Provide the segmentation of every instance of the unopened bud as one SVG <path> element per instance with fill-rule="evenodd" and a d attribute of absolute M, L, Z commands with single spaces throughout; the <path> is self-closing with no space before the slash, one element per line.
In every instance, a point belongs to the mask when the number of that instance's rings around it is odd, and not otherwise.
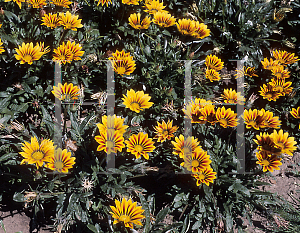
<path fill-rule="evenodd" d="M 1 6 L 0 14 L 3 15 L 6 13 L 4 11 Z"/>
<path fill-rule="evenodd" d="M 46 14 L 46 11 L 43 9 L 41 9 L 39 14 L 41 18 L 42 17 Z"/>

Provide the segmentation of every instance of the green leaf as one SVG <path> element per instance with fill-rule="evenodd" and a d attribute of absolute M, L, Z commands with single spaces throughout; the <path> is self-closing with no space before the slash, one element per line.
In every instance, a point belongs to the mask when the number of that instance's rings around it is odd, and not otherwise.
<path fill-rule="evenodd" d="M 1 226 L 5 233 L 6 233 L 6 231 L 2 220 L 0 220 L 0 222 Z"/>
<path fill-rule="evenodd" d="M 163 30 L 162 33 L 163 34 L 167 36 L 170 36 L 171 38 L 171 35 L 169 31 L 165 30 Z"/>
<path fill-rule="evenodd" d="M 192 230 L 195 230 L 200 228 L 202 224 L 202 222 L 203 221 L 199 220 L 197 221 L 196 221 L 192 227 Z"/>
<path fill-rule="evenodd" d="M 157 215 L 156 219 L 155 224 L 157 224 L 162 221 L 163 221 L 163 220 L 168 213 L 170 209 L 171 208 L 167 207 L 159 211 L 159 213 Z"/>
<path fill-rule="evenodd" d="M 13 199 L 14 201 L 19 202 L 25 202 L 25 198 L 23 194 L 22 193 L 18 193 L 18 192 L 14 194 Z"/>
<path fill-rule="evenodd" d="M 7 154 L 6 154 L 0 157 L 0 162 L 2 162 L 14 157 L 19 154 L 17 153 L 9 153 Z"/>
<path fill-rule="evenodd" d="M 90 122 L 92 120 L 96 117 L 95 116 L 94 114 L 91 114 L 85 118 L 81 123 L 79 127 L 79 130 L 80 134 L 84 134 L 84 131 Z"/>
<path fill-rule="evenodd" d="M 145 210 L 144 214 L 145 212 L 146 221 L 143 233 L 147 233 L 150 232 L 151 225 L 150 222 L 151 224 L 150 217 L 150 212 L 147 201 L 146 200 L 142 194 L 140 193 L 139 192 L 139 197 L 142 204 L 144 210 Z"/>
<path fill-rule="evenodd" d="M 91 224 L 88 224 L 87 227 L 88 229 L 95 233 L 99 233 L 99 232 L 95 226 Z"/>

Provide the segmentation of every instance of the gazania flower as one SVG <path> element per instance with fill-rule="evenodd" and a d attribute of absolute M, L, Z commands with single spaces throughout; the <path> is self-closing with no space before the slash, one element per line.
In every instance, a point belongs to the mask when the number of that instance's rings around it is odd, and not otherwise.
<path fill-rule="evenodd" d="M 288 137 L 288 132 L 284 133 L 283 134 L 283 130 L 279 130 L 278 134 L 276 130 L 274 130 L 270 137 L 272 137 L 274 144 L 275 142 L 276 147 L 280 149 L 282 153 L 285 153 L 292 156 L 293 154 L 291 153 L 297 149 L 297 147 L 293 145 L 295 145 L 298 143 L 294 141 L 294 137 Z"/>
<path fill-rule="evenodd" d="M 3 43 L 1 41 L 1 37 L 0 39 L 0 53 L 1 55 L 4 51 L 5 52 L 3 45 L 2 47 Z"/>
<path fill-rule="evenodd" d="M 263 109 L 259 110 L 262 112 L 263 112 L 264 120 L 264 127 L 275 128 L 279 128 L 281 125 L 281 120 L 280 122 L 279 117 L 275 117 L 273 116 L 273 112 L 267 111 L 266 111 Z"/>
<path fill-rule="evenodd" d="M 68 10 L 65 14 L 63 13 L 59 13 L 59 14 L 61 21 L 61 25 L 64 26 L 64 29 L 70 29 L 74 31 L 77 31 L 77 28 L 81 28 L 84 26 L 81 24 L 81 20 L 83 19 L 78 19 L 79 16 L 77 15 L 72 15 Z"/>
<path fill-rule="evenodd" d="M 114 71 L 120 75 L 123 76 L 124 74 L 127 75 L 131 74 L 135 69 L 136 64 L 129 52 L 127 53 L 123 50 L 119 52 L 117 49 L 116 52 L 112 54 L 112 56 L 108 59 L 112 61 L 112 66 L 114 67 Z"/>
<path fill-rule="evenodd" d="M 217 57 L 218 56 L 212 55 L 208 55 L 205 60 L 205 64 L 207 67 L 207 69 L 213 69 L 217 71 L 221 70 L 224 66 L 224 62 L 220 61 L 222 60 Z"/>
<path fill-rule="evenodd" d="M 280 168 L 278 166 L 282 165 L 281 160 L 281 158 L 279 158 L 275 155 L 271 155 L 264 151 L 261 151 L 256 153 L 256 156 L 258 160 L 259 161 L 255 162 L 263 167 L 263 172 L 267 172 L 268 171 L 273 172 L 273 168 L 275 170 L 280 170 Z"/>
<path fill-rule="evenodd" d="M 281 93 L 282 96 L 286 96 L 284 95 L 289 94 L 292 92 L 293 88 L 291 87 L 292 83 L 293 82 L 285 82 L 285 80 L 283 79 L 276 79 L 278 80 L 273 79 L 271 80 L 273 81 L 268 83 L 273 86 L 275 91 L 279 93 Z"/>
<path fill-rule="evenodd" d="M 300 119 L 300 108 L 299 106 L 296 110 L 296 108 L 292 108 L 292 111 L 291 109 L 290 113 L 294 118 L 299 119 Z"/>
<path fill-rule="evenodd" d="M 44 44 L 44 42 L 43 42 L 38 43 L 37 41 L 36 45 L 40 47 L 40 51 L 44 53 L 42 54 L 45 54 L 49 52 L 50 52 L 50 50 L 49 46 L 45 47 Z"/>
<path fill-rule="evenodd" d="M 104 150 L 107 154 L 116 153 L 119 151 L 121 152 L 124 147 L 125 147 L 124 142 L 124 138 L 122 134 L 120 134 L 120 132 L 112 130 L 108 130 L 106 131 L 100 131 L 100 135 L 96 136 L 95 135 L 95 140 L 100 144 L 97 148 L 97 152 L 98 151 Z"/>
<path fill-rule="evenodd" d="M 261 88 L 261 91 L 259 91 L 260 95 L 264 98 L 262 99 L 267 99 L 269 101 L 275 101 L 281 96 L 283 95 L 279 92 L 275 90 L 274 86 L 273 86 L 268 83 L 267 85 L 263 84 L 263 87 L 259 87 Z"/>
<path fill-rule="evenodd" d="M 260 151 L 264 151 L 268 153 L 266 154 L 272 154 L 279 155 L 282 153 L 281 149 L 278 149 L 275 144 L 273 140 L 273 137 L 267 133 L 263 132 L 265 133 L 260 133 L 260 135 L 256 135 L 257 140 L 255 139 L 252 140 L 257 144 L 258 144 L 258 150 Z"/>
<path fill-rule="evenodd" d="M 38 168 L 42 166 L 43 166 L 44 162 L 49 162 L 52 157 L 53 157 L 54 153 L 54 146 L 52 141 L 47 139 L 44 139 L 39 145 L 37 138 L 35 137 L 31 137 L 31 143 L 26 142 L 22 143 L 23 147 L 22 148 L 23 151 L 19 153 L 24 157 L 24 158 L 21 163 L 22 164 L 26 162 L 26 163 L 31 164 L 36 164 L 37 169 Z"/>
<path fill-rule="evenodd" d="M 279 64 L 279 61 L 278 60 L 274 60 L 271 58 L 270 57 L 270 61 L 266 58 L 265 57 L 263 61 L 261 61 L 262 66 L 263 64 L 263 69 L 271 70 Z"/>
<path fill-rule="evenodd" d="M 144 11 L 150 14 L 155 14 L 155 13 L 160 11 L 161 12 L 165 12 L 167 11 L 163 10 L 166 6 L 163 6 L 163 5 L 162 1 L 160 4 L 159 0 L 155 1 L 157 0 L 151 0 L 153 1 L 149 1 L 145 4 L 145 8 L 146 8 Z"/>
<path fill-rule="evenodd" d="M 167 13 L 168 12 L 156 12 L 153 17 L 153 22 L 161 27 L 169 27 L 175 25 L 175 19 L 172 15 Z"/>
<path fill-rule="evenodd" d="M 201 149 L 200 149 L 189 155 L 184 157 L 184 163 L 183 161 L 180 165 L 185 167 L 188 171 L 196 172 L 200 172 L 206 168 L 209 167 L 211 162 L 210 157 L 207 153 L 207 152 Z"/>
<path fill-rule="evenodd" d="M 278 66 L 274 66 L 271 71 L 272 71 L 272 75 L 276 76 L 277 79 L 282 79 L 289 78 L 290 76 L 289 72 L 290 74 L 290 72 L 281 65 L 276 65 Z"/>
<path fill-rule="evenodd" d="M 73 56 L 73 54 L 64 42 L 56 49 L 54 49 L 53 59 L 52 60 L 57 62 L 65 64 L 66 62 L 71 63 Z"/>
<path fill-rule="evenodd" d="M 15 56 L 16 59 L 21 61 L 20 64 L 23 64 L 27 62 L 30 66 L 32 64 L 34 60 L 39 60 L 44 53 L 41 50 L 40 46 L 38 45 L 37 45 L 33 47 L 33 43 L 31 42 L 26 44 L 23 42 L 21 47 L 20 45 L 18 49 L 17 48 L 15 49 L 17 53 Z"/>
<path fill-rule="evenodd" d="M 207 25 L 206 25 L 203 23 L 199 23 L 199 21 L 196 21 L 195 24 L 195 30 L 193 34 L 192 35 L 192 36 L 197 38 L 200 39 L 204 39 L 204 38 L 209 36 L 210 34 L 210 29 L 207 29 Z"/>
<path fill-rule="evenodd" d="M 58 15 L 59 14 L 54 14 L 50 13 L 48 14 L 44 14 L 43 18 L 42 16 L 42 21 L 43 23 L 41 24 L 51 28 L 52 29 L 56 28 L 56 27 L 61 25 L 60 19 Z"/>
<path fill-rule="evenodd" d="M 97 124 L 97 126 L 100 132 L 106 131 L 108 129 L 112 129 L 119 132 L 121 134 L 123 134 L 127 131 L 125 130 L 129 127 L 127 125 L 123 125 L 125 120 L 124 118 L 114 115 L 115 116 L 110 115 L 106 116 L 105 114 L 103 117 L 102 115 L 102 124 Z"/>
<path fill-rule="evenodd" d="M 25 2 L 25 0 L 13 0 L 14 2 L 18 4 L 18 5 L 21 10 L 21 6 L 22 2 Z M 3 2 L 9 2 L 12 0 L 6 0 Z"/>
<path fill-rule="evenodd" d="M 129 18 L 128 17 L 129 23 L 133 28 L 140 30 L 143 29 L 148 29 L 150 25 L 151 21 L 149 17 L 145 17 L 142 21 L 141 23 L 140 19 L 141 15 L 139 12 L 138 14 L 134 13 L 135 14 L 131 14 Z"/>
<path fill-rule="evenodd" d="M 73 3 L 72 2 L 68 0 L 53 0 L 49 3 L 55 4 L 54 5 L 62 7 L 69 8 L 69 5 Z"/>
<path fill-rule="evenodd" d="M 107 7 L 109 3 L 112 3 L 112 0 L 94 0 L 98 2 L 97 5 L 98 6 L 101 2 L 102 7 L 105 3 Z"/>
<path fill-rule="evenodd" d="M 198 139 L 193 139 L 195 138 L 191 136 L 186 139 L 185 140 L 183 135 L 179 135 L 179 137 L 175 137 L 175 141 L 171 141 L 172 145 L 173 143 L 174 149 L 173 154 L 178 155 L 179 155 L 180 158 L 182 158 L 190 156 L 197 151 L 201 149 L 201 148 L 199 145 Z"/>
<path fill-rule="evenodd" d="M 163 142 L 168 139 L 169 140 L 173 137 L 174 137 L 173 133 L 178 129 L 178 126 L 172 126 L 173 122 L 172 120 L 171 122 L 168 120 L 167 124 L 163 119 L 162 123 L 157 122 L 158 125 L 154 127 L 154 128 L 156 132 L 156 136 L 153 138 L 157 138 L 158 140 L 158 142 Z"/>
<path fill-rule="evenodd" d="M 252 127 L 257 130 L 258 130 L 265 127 L 265 123 L 266 117 L 264 114 L 264 111 L 262 111 L 255 109 L 254 110 L 250 109 L 249 108 L 249 112 L 248 110 L 244 110 L 244 119 L 246 126 L 246 128 L 250 129 Z"/>
<path fill-rule="evenodd" d="M 237 114 L 229 108 L 225 110 L 225 109 L 224 105 L 222 108 L 218 108 L 216 112 L 216 118 L 218 122 L 219 122 L 221 126 L 225 128 L 229 127 L 233 127 L 237 126 L 238 122 L 237 121 Z"/>
<path fill-rule="evenodd" d="M 211 81 L 211 82 L 220 80 L 221 79 L 220 75 L 216 70 L 212 69 L 206 69 L 206 72 L 205 77 Z"/>
<path fill-rule="evenodd" d="M 60 173 L 68 173 L 68 170 L 73 168 L 73 166 L 75 163 L 75 157 L 71 157 L 71 152 L 68 152 L 67 149 L 62 150 L 61 148 L 57 148 L 59 149 L 55 150 L 54 154 L 46 165 L 46 167 L 52 170 L 56 171 Z"/>
<path fill-rule="evenodd" d="M 69 101 L 78 99 L 78 97 L 80 94 L 80 90 L 77 86 L 73 86 L 73 84 L 71 83 L 65 83 L 62 87 L 62 84 L 60 83 L 58 83 L 58 86 L 53 86 L 53 90 L 52 92 L 55 97 L 62 101 L 64 101 L 63 100 L 68 102 Z"/>
<path fill-rule="evenodd" d="M 209 183 L 213 183 L 213 180 L 216 179 L 216 172 L 213 172 L 213 169 L 210 167 L 208 167 L 206 168 L 200 172 L 193 174 L 192 175 L 197 181 L 196 183 L 198 187 L 201 183 L 207 184 L 205 185 L 209 186 Z"/>
<path fill-rule="evenodd" d="M 280 51 L 275 50 L 274 52 L 273 50 L 273 56 L 278 62 L 279 60 L 279 63 L 283 65 L 292 64 L 298 61 L 299 60 L 297 56 L 296 58 L 294 53 L 288 53 L 287 51 L 283 51 L 279 50 Z"/>
<path fill-rule="evenodd" d="M 125 142 L 127 146 L 127 152 L 131 152 L 136 158 L 137 159 L 141 157 L 141 154 L 145 159 L 149 159 L 149 157 L 148 153 L 152 153 L 155 148 L 154 143 L 151 138 L 148 138 L 148 134 L 147 133 L 139 132 L 138 134 L 134 134 L 130 136 L 129 140 L 126 140 Z"/>
<path fill-rule="evenodd" d="M 184 19 L 179 19 L 178 22 L 177 24 L 176 22 L 177 28 L 181 34 L 185 35 L 189 35 L 192 36 L 195 32 L 197 28 L 196 27 L 196 22 L 192 20 L 188 19 L 186 19 L 182 18 Z"/>
<path fill-rule="evenodd" d="M 123 103 L 126 107 L 127 108 L 138 113 L 144 109 L 149 108 L 153 105 L 153 102 L 149 102 L 149 101 L 151 98 L 148 94 L 144 94 L 144 92 L 143 91 L 139 91 L 135 92 L 132 88 L 129 92 L 127 89 L 127 96 L 123 95 L 125 97 L 121 99 L 124 101 Z"/>
<path fill-rule="evenodd" d="M 133 228 L 133 224 L 140 225 L 142 225 L 141 220 L 145 218 L 143 214 L 144 210 L 143 211 L 142 206 L 137 206 L 137 202 L 132 203 L 132 200 L 130 199 L 127 201 L 124 197 L 121 202 L 117 200 L 115 200 L 115 206 L 110 206 L 110 207 L 112 211 L 110 213 L 115 220 L 114 220 L 113 224 L 116 224 L 122 222 L 124 223 L 125 227 Z"/>
<path fill-rule="evenodd" d="M 27 3 L 33 7 L 34 8 L 42 8 L 47 5 L 47 4 L 46 0 L 27 0 Z"/>
<path fill-rule="evenodd" d="M 139 0 L 122 0 L 123 5 L 124 4 L 131 5 L 139 5 Z"/>
<path fill-rule="evenodd" d="M 210 118 L 211 117 L 215 117 L 213 116 L 209 116 L 214 113 L 214 110 L 210 109 L 206 109 L 202 111 L 202 107 L 203 108 L 206 106 L 211 106 L 214 108 L 211 101 L 207 101 L 204 99 L 196 98 L 195 101 L 191 101 L 191 103 L 186 106 L 186 109 L 183 109 L 183 112 L 187 115 L 185 116 L 193 121 L 190 122 L 195 123 L 205 124 L 208 120 L 209 117 L 211 122 L 213 122 L 213 118 Z"/>
<path fill-rule="evenodd" d="M 223 94 L 221 95 L 224 99 L 224 102 L 226 103 L 237 104 L 235 103 L 242 104 L 244 103 L 244 97 L 242 97 L 240 92 L 235 92 L 237 91 L 233 90 L 231 88 L 229 89 L 224 89 Z"/>
<path fill-rule="evenodd" d="M 214 124 L 217 123 L 215 108 L 213 105 L 207 105 L 200 109 L 201 119 L 201 121 L 206 122 L 208 122 L 212 124 L 212 125 L 216 125 Z"/>
<path fill-rule="evenodd" d="M 80 44 L 76 44 L 74 40 L 72 43 L 69 40 L 66 45 L 67 49 L 69 49 L 72 55 L 71 58 L 71 60 L 81 60 L 80 55 L 81 57 L 84 53 L 84 51 L 81 51 L 82 48 Z"/>

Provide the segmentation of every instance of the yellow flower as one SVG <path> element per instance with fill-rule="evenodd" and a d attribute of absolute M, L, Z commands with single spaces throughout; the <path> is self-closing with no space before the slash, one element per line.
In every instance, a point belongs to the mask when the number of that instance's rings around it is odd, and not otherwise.
<path fill-rule="evenodd" d="M 138 113 L 144 109 L 149 108 L 153 105 L 153 102 L 149 102 L 149 101 L 151 98 L 148 94 L 144 94 L 144 92 L 143 91 L 139 91 L 135 92 L 132 88 L 129 92 L 127 89 L 127 95 L 126 97 L 123 93 L 124 98 L 121 99 L 124 101 L 123 103 L 126 107 L 127 108 Z"/>
<path fill-rule="evenodd" d="M 181 34 L 185 35 L 189 35 L 191 36 L 195 33 L 196 29 L 196 22 L 192 20 L 188 19 L 186 19 L 182 18 L 184 19 L 179 19 L 178 22 L 177 24 L 176 22 L 177 28 Z"/>
<path fill-rule="evenodd" d="M 292 156 L 293 155 L 292 152 L 293 152 L 298 148 L 294 145 L 298 144 L 296 143 L 298 142 L 294 141 L 294 137 L 288 137 L 288 132 L 284 133 L 283 134 L 283 130 L 279 130 L 278 134 L 276 130 L 274 130 L 270 137 L 272 137 L 274 144 L 275 142 L 276 147 L 280 149 L 282 153 L 285 153 Z"/>
<path fill-rule="evenodd" d="M 73 3 L 72 2 L 68 0 L 53 0 L 49 3 L 55 4 L 54 5 L 62 7 L 69 8 L 69 5 Z"/>
<path fill-rule="evenodd" d="M 204 106 L 204 107 L 200 109 L 201 121 L 205 122 L 209 122 L 210 124 L 215 125 L 215 123 L 217 123 L 215 108 L 213 105 L 208 105 Z"/>
<path fill-rule="evenodd" d="M 221 95 L 224 99 L 224 102 L 226 103 L 237 104 L 235 103 L 242 104 L 244 103 L 244 97 L 242 97 L 240 92 L 235 92 L 237 91 L 233 90 L 231 88 L 229 89 L 224 89 L 223 94 Z"/>
<path fill-rule="evenodd" d="M 207 152 L 201 149 L 199 149 L 190 155 L 184 157 L 184 163 L 183 161 L 180 165 L 184 167 L 189 171 L 196 172 L 200 172 L 208 167 L 209 167 L 211 162 L 210 157 L 207 153 Z"/>
<path fill-rule="evenodd" d="M 107 7 L 108 5 L 108 3 L 112 3 L 112 0 L 96 0 L 94 1 L 98 1 L 97 6 L 101 3 L 103 7 L 104 4 L 106 4 Z"/>
<path fill-rule="evenodd" d="M 186 109 L 183 109 L 183 112 L 187 115 L 185 116 L 193 121 L 190 122 L 195 123 L 205 124 L 208 120 L 208 119 L 212 113 L 213 115 L 214 113 L 214 110 L 208 109 L 203 110 L 201 109 L 209 106 L 213 106 L 211 107 L 214 108 L 211 101 L 207 101 L 204 99 L 196 98 L 194 103 L 192 100 L 191 103 L 186 106 Z M 211 119 L 210 118 L 211 122 L 213 122 L 214 114 Z"/>
<path fill-rule="evenodd" d="M 145 17 L 142 21 L 141 23 L 140 19 L 141 15 L 139 12 L 138 14 L 134 13 L 135 14 L 131 14 L 129 18 L 128 17 L 129 23 L 133 28 L 140 30 L 143 29 L 148 29 L 150 25 L 151 21 L 149 17 Z"/>
<path fill-rule="evenodd" d="M 294 53 L 288 53 L 287 51 L 283 51 L 279 50 L 280 51 L 275 50 L 274 52 L 273 50 L 273 56 L 278 62 L 279 60 L 279 63 L 283 65 L 292 64 L 300 60 L 300 58 L 299 60 L 297 56 L 296 58 Z"/>
<path fill-rule="evenodd" d="M 159 0 L 155 1 L 157 0 L 151 0 L 153 1 L 148 1 L 145 5 L 146 10 L 143 10 L 146 12 L 150 14 L 155 14 L 155 13 L 160 11 L 161 12 L 165 12 L 167 11 L 163 10 L 166 6 L 163 6 L 163 3 L 160 3 Z"/>
<path fill-rule="evenodd" d="M 205 77 L 211 81 L 209 82 L 217 81 L 221 79 L 220 74 L 214 69 L 206 69 Z"/>
<path fill-rule="evenodd" d="M 26 44 L 23 42 L 21 47 L 20 45 L 18 49 L 17 48 L 15 49 L 17 53 L 15 56 L 16 59 L 21 61 L 20 64 L 23 64 L 27 62 L 30 66 L 32 64 L 34 60 L 39 60 L 44 53 L 45 52 L 42 52 L 40 47 L 41 46 L 37 45 L 33 47 L 33 43 L 31 42 Z"/>
<path fill-rule="evenodd" d="M 272 154 L 279 155 L 282 153 L 281 149 L 277 148 L 273 140 L 273 137 L 267 133 L 264 132 L 263 134 L 261 131 L 260 135 L 256 135 L 257 140 L 255 139 L 252 140 L 257 144 L 258 144 L 258 149 L 259 151 L 263 151 L 268 152 L 266 153 L 270 155 Z"/>
<path fill-rule="evenodd" d="M 263 61 L 261 61 L 262 66 L 263 64 L 263 69 L 271 70 L 276 66 L 280 63 L 279 62 L 278 60 L 274 60 L 271 58 L 270 57 L 270 61 L 266 58 L 265 57 Z"/>
<path fill-rule="evenodd" d="M 73 168 L 73 166 L 75 163 L 75 157 L 71 157 L 71 152 L 68 152 L 67 149 L 62 150 L 61 148 L 57 148 L 59 149 L 55 150 L 53 157 L 50 158 L 49 163 L 46 164 L 46 167 L 54 171 L 56 171 L 60 173 L 68 173 L 68 170 Z"/>
<path fill-rule="evenodd" d="M 26 1 L 24 0 L 13 0 L 13 1 L 17 3 L 20 9 L 21 9 L 21 3 Z M 6 0 L 3 2 L 10 2 L 11 0 Z"/>
<path fill-rule="evenodd" d="M 79 16 L 78 15 L 74 15 L 67 11 L 66 14 L 62 13 L 59 13 L 60 18 L 61 22 L 61 25 L 64 26 L 64 29 L 70 29 L 74 31 L 77 31 L 77 28 L 81 28 L 84 26 L 81 24 L 81 20 L 83 19 L 78 19 Z"/>
<path fill-rule="evenodd" d="M 73 54 L 64 42 L 62 43 L 64 44 L 60 45 L 57 49 L 54 49 L 53 59 L 52 60 L 57 62 L 59 63 L 63 63 L 65 64 L 66 62 L 71 63 L 73 55 Z"/>
<path fill-rule="evenodd" d="M 261 88 L 261 91 L 259 91 L 260 95 L 264 98 L 262 99 L 267 99 L 269 101 L 275 101 L 281 96 L 283 95 L 279 92 L 275 90 L 274 86 L 273 86 L 268 83 L 267 85 L 263 84 L 263 87 L 259 87 Z"/>
<path fill-rule="evenodd" d="M 102 124 L 98 123 L 97 126 L 100 132 L 105 131 L 108 129 L 112 129 L 119 132 L 121 134 L 123 134 L 127 131 L 125 130 L 129 127 L 127 125 L 123 125 L 125 120 L 125 119 L 119 116 L 113 115 L 115 116 L 108 115 L 108 118 L 105 114 L 103 117 L 102 115 Z"/>
<path fill-rule="evenodd" d="M 99 144 L 98 148 L 97 146 L 97 151 L 99 151 L 104 150 L 107 154 L 116 153 L 117 153 L 118 150 L 120 153 L 125 146 L 124 143 L 124 139 L 123 134 L 122 134 L 118 131 L 116 131 L 109 129 L 106 131 L 100 131 L 100 135 L 96 136 L 95 135 L 95 139 Z"/>
<path fill-rule="evenodd" d="M 38 43 L 37 41 L 36 45 L 40 47 L 40 51 L 44 53 L 42 54 L 45 54 L 49 52 L 50 52 L 50 50 L 49 46 L 45 47 L 44 44 L 44 42 L 43 42 Z"/>
<path fill-rule="evenodd" d="M 36 164 L 37 169 L 38 168 L 42 166 L 43 166 L 44 162 L 49 162 L 52 157 L 53 157 L 54 153 L 54 146 L 52 141 L 47 139 L 44 139 L 39 145 L 37 138 L 35 137 L 31 137 L 31 143 L 26 142 L 22 143 L 23 147 L 22 148 L 23 151 L 19 153 L 24 157 L 24 158 L 21 163 L 22 164 L 26 162 L 26 163 L 31 164 Z"/>
<path fill-rule="evenodd" d="M 2 47 L 3 44 L 1 40 L 1 37 L 0 39 L 0 53 L 1 55 L 4 51 L 5 52 L 3 45 Z"/>
<path fill-rule="evenodd" d="M 139 0 L 122 0 L 123 5 L 124 4 L 131 5 L 139 5 Z"/>
<path fill-rule="evenodd" d="M 121 202 L 117 200 L 115 200 L 115 206 L 110 206 L 112 212 L 110 212 L 110 213 L 115 220 L 114 220 L 113 224 L 117 224 L 118 223 L 123 222 L 125 227 L 133 228 L 133 224 L 140 225 L 142 226 L 141 219 L 143 219 L 146 217 L 143 215 L 144 209 L 143 211 L 142 206 L 137 206 L 137 202 L 133 203 L 131 199 L 127 201 L 124 197 Z"/>
<path fill-rule="evenodd" d="M 71 58 L 71 60 L 81 60 L 80 55 L 81 57 L 84 53 L 84 51 L 81 51 L 82 48 L 80 44 L 76 44 L 74 40 L 72 43 L 69 40 L 66 45 L 67 49 L 69 49 L 72 55 Z"/>
<path fill-rule="evenodd" d="M 195 24 L 195 30 L 193 34 L 192 35 L 192 36 L 197 38 L 200 39 L 204 39 L 204 38 L 209 36 L 210 34 L 210 29 L 207 29 L 207 25 L 206 25 L 203 23 L 199 23 L 199 21 L 196 21 Z"/>
<path fill-rule="evenodd" d="M 262 111 L 255 109 L 254 110 L 250 109 L 249 108 L 249 112 L 248 110 L 244 110 L 244 119 L 246 126 L 246 128 L 250 129 L 252 127 L 257 130 L 261 129 L 259 128 L 264 128 L 265 126 L 264 121 L 265 123 L 266 116 L 264 115 L 264 111 Z"/>
<path fill-rule="evenodd" d="M 261 165 L 263 168 L 263 172 L 267 172 L 268 171 L 273 172 L 273 168 L 275 170 L 280 170 L 280 168 L 278 166 L 282 165 L 281 160 L 281 158 L 279 158 L 275 155 L 271 155 L 264 151 L 261 151 L 256 153 L 256 156 L 258 160 L 256 163 Z"/>
<path fill-rule="evenodd" d="M 58 87 L 54 86 L 53 85 L 53 90 L 52 92 L 55 97 L 62 101 L 63 100 L 68 102 L 69 101 L 73 100 L 77 100 L 79 95 L 80 95 L 80 90 L 77 86 L 73 86 L 73 84 L 71 83 L 65 83 L 62 87 L 62 84 L 60 83 L 58 83 Z"/>
<path fill-rule="evenodd" d="M 289 78 L 290 76 L 289 72 L 290 74 L 290 72 L 281 65 L 276 65 L 278 66 L 274 66 L 271 71 L 272 71 L 272 75 L 276 76 L 277 79 L 282 79 Z"/>
<path fill-rule="evenodd" d="M 229 108 L 225 110 L 225 109 L 224 105 L 222 108 L 218 108 L 216 112 L 216 118 L 218 122 L 219 122 L 221 126 L 225 128 L 229 127 L 233 127 L 237 126 L 238 122 L 237 121 L 237 114 Z"/>
<path fill-rule="evenodd" d="M 272 79 L 272 82 L 269 82 L 270 85 L 273 86 L 275 91 L 279 93 L 283 96 L 287 95 L 285 94 L 290 94 L 292 92 L 293 88 L 289 86 L 293 85 L 292 84 L 292 82 L 285 82 L 285 80 L 283 79 L 276 79 L 278 80 Z"/>
<path fill-rule="evenodd" d="M 175 137 L 175 141 L 171 141 L 174 147 L 173 150 L 174 148 L 173 154 L 178 155 L 179 157 L 184 159 L 186 157 L 190 156 L 197 151 L 201 149 L 201 148 L 199 145 L 198 139 L 193 139 L 195 138 L 191 136 L 186 139 L 185 140 L 183 135 L 179 135 L 179 137 Z"/>
<path fill-rule="evenodd" d="M 171 122 L 168 120 L 167 124 L 163 119 L 162 123 L 157 122 L 158 125 L 154 127 L 154 128 L 156 132 L 156 136 L 153 138 L 157 138 L 158 140 L 158 142 L 163 142 L 167 140 L 167 139 L 169 140 L 173 137 L 174 137 L 173 133 L 178 129 L 178 126 L 172 126 L 173 122 L 172 120 Z"/>
<path fill-rule="evenodd" d="M 212 55 L 208 55 L 205 60 L 205 64 L 207 67 L 207 69 L 213 69 L 217 71 L 221 70 L 224 66 L 224 62 L 220 61 L 222 60 L 217 57 L 218 56 Z"/>
<path fill-rule="evenodd" d="M 141 132 L 137 133 L 139 134 L 135 134 L 131 135 L 129 139 L 125 141 L 125 142 L 127 146 L 127 152 L 131 152 L 136 158 L 137 159 L 141 157 L 141 154 L 145 159 L 149 159 L 149 157 L 148 153 L 152 153 L 155 148 L 154 143 L 151 138 L 148 138 L 148 134 Z"/>
<path fill-rule="evenodd" d="M 156 12 L 153 17 L 153 22 L 161 27 L 169 27 L 174 25 L 175 23 L 175 19 L 172 15 L 167 13 L 168 12 Z"/>
<path fill-rule="evenodd" d="M 197 180 L 196 185 L 198 186 L 202 183 L 207 184 L 205 185 L 209 186 L 209 183 L 213 183 L 213 180 L 216 179 L 216 172 L 213 172 L 213 169 L 210 167 L 208 167 L 206 168 L 200 172 L 198 172 L 194 174 L 191 175 Z"/>
<path fill-rule="evenodd" d="M 27 2 L 30 6 L 31 4 L 33 8 L 42 8 L 47 5 L 47 4 L 46 0 L 27 0 Z"/>
<path fill-rule="evenodd" d="M 61 25 L 60 19 L 58 15 L 59 14 L 54 14 L 50 13 L 48 14 L 44 14 L 43 18 L 42 16 L 42 22 L 44 22 L 40 25 L 44 25 L 51 28 L 52 29 L 56 28 L 56 27 Z"/>
<path fill-rule="evenodd" d="M 291 109 L 290 113 L 294 118 L 299 119 L 300 119 L 300 108 L 299 106 L 296 110 L 296 108 L 292 108 L 292 111 Z"/>
<path fill-rule="evenodd" d="M 114 71 L 120 75 L 123 76 L 124 74 L 127 75 L 131 74 L 136 68 L 134 67 L 136 66 L 135 62 L 129 52 L 127 54 L 123 49 L 120 53 L 117 49 L 116 52 L 111 55 L 113 56 L 108 59 L 112 61 L 112 66 L 114 67 Z"/>
<path fill-rule="evenodd" d="M 275 128 L 279 128 L 281 124 L 281 120 L 280 122 L 279 117 L 275 117 L 273 116 L 273 112 L 267 111 L 266 111 L 263 109 L 259 110 L 263 113 L 264 123 L 263 121 L 264 127 Z"/>

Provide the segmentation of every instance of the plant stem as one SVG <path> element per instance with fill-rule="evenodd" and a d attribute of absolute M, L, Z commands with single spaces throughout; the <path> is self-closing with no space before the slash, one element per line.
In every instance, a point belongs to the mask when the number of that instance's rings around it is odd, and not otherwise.
<path fill-rule="evenodd" d="M 141 43 L 140 37 L 140 33 L 139 31 L 138 36 L 139 46 L 141 50 L 142 54 L 143 56 L 144 54 L 143 49 Z"/>

